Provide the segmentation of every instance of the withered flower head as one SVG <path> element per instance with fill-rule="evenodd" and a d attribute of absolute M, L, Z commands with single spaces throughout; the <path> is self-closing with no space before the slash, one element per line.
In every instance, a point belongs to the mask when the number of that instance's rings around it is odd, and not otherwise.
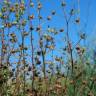
<path fill-rule="evenodd" d="M 25 26 L 27 21 L 26 20 L 22 20 L 21 24 L 22 22 L 22 26 Z"/>
<path fill-rule="evenodd" d="M 72 9 L 71 8 L 70 15 L 74 15 L 74 9 Z"/>
<path fill-rule="evenodd" d="M 2 12 L 6 12 L 7 10 L 7 8 L 6 7 L 2 7 L 1 10 Z"/>
<path fill-rule="evenodd" d="M 34 14 L 33 14 L 29 16 L 29 19 L 32 19 L 30 20 L 34 19 Z"/>
<path fill-rule="evenodd" d="M 10 8 L 10 12 L 15 12 L 15 7 L 13 6 L 11 7 Z"/>
<path fill-rule="evenodd" d="M 33 26 L 30 26 L 30 29 L 31 31 L 34 30 Z"/>
<path fill-rule="evenodd" d="M 64 32 L 64 29 L 60 29 L 60 32 Z"/>
<path fill-rule="evenodd" d="M 84 33 L 80 35 L 81 39 L 85 39 L 86 37 L 85 33 Z"/>
<path fill-rule="evenodd" d="M 41 29 L 41 27 L 39 26 L 37 26 L 36 31 L 40 31 Z"/>
<path fill-rule="evenodd" d="M 76 49 L 78 52 L 80 50 L 80 46 L 77 46 Z"/>
<path fill-rule="evenodd" d="M 39 17 L 38 15 L 39 19 L 43 19 L 42 16 L 39 15 Z"/>
<path fill-rule="evenodd" d="M 54 59 L 59 62 L 61 61 L 61 58 L 57 57 Z"/>
<path fill-rule="evenodd" d="M 38 9 L 39 11 L 42 7 L 41 3 L 38 3 Z"/>
<path fill-rule="evenodd" d="M 16 34 L 15 33 L 11 33 L 10 36 L 12 37 L 16 37 Z"/>
<path fill-rule="evenodd" d="M 41 55 L 41 51 L 37 51 L 37 55 L 41 56 L 39 55 Z"/>
<path fill-rule="evenodd" d="M 65 1 L 64 3 L 63 1 L 61 4 L 62 7 L 65 7 L 66 5 Z"/>
<path fill-rule="evenodd" d="M 21 10 L 25 10 L 25 8 L 24 4 L 20 4 L 20 8 Z"/>
<path fill-rule="evenodd" d="M 47 20 L 51 20 L 51 16 L 49 16 L 48 15 Z"/>
<path fill-rule="evenodd" d="M 34 7 L 34 3 L 32 1 L 30 4 L 31 7 Z"/>
<path fill-rule="evenodd" d="M 24 31 L 23 34 L 24 36 L 28 36 L 30 34 L 28 32 Z"/>
<path fill-rule="evenodd" d="M 52 15 L 55 15 L 56 13 L 56 11 L 54 9 L 52 12 Z"/>
<path fill-rule="evenodd" d="M 78 18 L 74 21 L 78 24 L 80 23 L 80 18 Z"/>

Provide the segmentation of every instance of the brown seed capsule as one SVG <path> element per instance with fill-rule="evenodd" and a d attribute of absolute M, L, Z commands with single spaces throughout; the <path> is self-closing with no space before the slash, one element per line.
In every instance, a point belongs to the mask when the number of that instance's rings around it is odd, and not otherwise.
<path fill-rule="evenodd" d="M 24 33 L 23 31 L 23 34 L 24 36 L 28 36 L 29 34 L 29 33 L 25 31 Z"/>
<path fill-rule="evenodd" d="M 25 10 L 25 8 L 24 4 L 21 4 L 20 7 L 20 9 Z"/>
<path fill-rule="evenodd" d="M 13 22 L 12 23 L 13 26 L 17 25 L 17 22 L 15 21 Z"/>
<path fill-rule="evenodd" d="M 13 33 L 11 33 L 10 36 L 14 38 L 15 37 L 17 36 Z"/>
<path fill-rule="evenodd" d="M 22 26 L 25 26 L 26 24 L 26 20 L 23 20 L 22 22 Z"/>
<path fill-rule="evenodd" d="M 64 32 L 64 29 L 60 29 L 60 32 Z"/>
<path fill-rule="evenodd" d="M 77 45 L 76 50 L 79 51 L 80 49 L 79 45 L 78 47 Z"/>
<path fill-rule="evenodd" d="M 74 21 L 79 24 L 80 23 L 80 19 L 79 18 Z"/>
<path fill-rule="evenodd" d="M 37 51 L 37 55 L 41 56 L 39 55 L 41 55 L 41 51 Z"/>
<path fill-rule="evenodd" d="M 43 19 L 42 16 L 37 16 L 40 18 L 38 19 Z"/>
<path fill-rule="evenodd" d="M 54 59 L 57 61 L 61 61 L 61 59 L 57 57 Z"/>
<path fill-rule="evenodd" d="M 41 27 L 39 25 L 36 29 L 36 31 L 40 31 L 41 29 Z"/>
<path fill-rule="evenodd" d="M 62 7 L 65 7 L 66 5 L 65 1 L 64 3 L 63 1 L 61 4 Z"/>
<path fill-rule="evenodd" d="M 15 9 L 13 5 L 11 8 L 10 6 L 10 12 L 15 12 Z"/>
<path fill-rule="evenodd" d="M 48 15 L 47 20 L 51 20 L 51 16 L 49 16 Z"/>
<path fill-rule="evenodd" d="M 34 19 L 34 15 L 32 14 L 33 15 L 29 16 L 30 19 Z"/>
<path fill-rule="evenodd" d="M 4 15 L 0 18 L 5 19 L 9 18 L 7 17 L 9 16 Z"/>
<path fill-rule="evenodd" d="M 83 85 L 86 85 L 87 83 L 86 79 L 85 81 L 84 79 L 82 82 Z"/>
<path fill-rule="evenodd" d="M 32 1 L 30 4 L 31 7 L 34 7 L 34 3 Z"/>
<path fill-rule="evenodd" d="M 75 14 L 74 13 L 74 9 L 71 9 L 70 14 L 71 15 Z"/>
<path fill-rule="evenodd" d="M 52 15 L 55 15 L 56 13 L 54 9 L 52 12 Z"/>
<path fill-rule="evenodd" d="M 42 7 L 41 3 L 39 3 L 38 5 L 38 9 L 39 11 Z"/>
<path fill-rule="evenodd" d="M 5 8 L 4 6 L 1 10 L 2 12 L 6 12 L 7 10 L 6 6 Z"/>
<path fill-rule="evenodd" d="M 5 23 L 5 27 L 11 28 L 10 27 L 13 25 L 10 23 Z"/>
<path fill-rule="evenodd" d="M 33 26 L 30 26 L 30 29 L 31 31 L 34 30 Z"/>
<path fill-rule="evenodd" d="M 52 41 L 54 39 L 52 37 L 48 35 L 47 37 L 46 35 L 46 40 L 48 41 Z"/>
<path fill-rule="evenodd" d="M 86 35 L 85 37 L 85 33 L 84 33 L 80 35 L 81 39 L 85 39 Z"/>

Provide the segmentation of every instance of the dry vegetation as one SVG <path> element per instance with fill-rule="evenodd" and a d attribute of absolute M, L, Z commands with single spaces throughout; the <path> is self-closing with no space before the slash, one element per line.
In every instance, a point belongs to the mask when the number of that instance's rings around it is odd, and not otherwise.
<path fill-rule="evenodd" d="M 37 4 L 34 3 L 30 0 L 27 1 L 29 2 L 25 2 L 22 0 L 14 0 L 17 2 L 13 3 L 12 4 L 11 0 L 2 0 L 2 3 L 0 3 L 0 96 L 96 96 L 96 52 L 94 52 L 93 57 L 89 57 L 92 53 L 88 53 L 87 49 L 88 48 L 80 43 L 86 39 L 86 34 L 81 32 L 75 44 L 72 43 L 72 38 L 70 38 L 70 27 L 71 23 L 75 23 L 76 26 L 79 26 L 80 22 L 79 12 L 76 12 L 81 9 L 76 9 L 76 11 L 73 7 L 68 14 L 65 9 L 67 5 L 68 7 L 67 2 L 60 0 L 60 6 L 62 10 L 63 17 L 65 21 L 64 28 L 57 29 L 50 26 L 51 22 L 52 19 L 57 15 L 56 10 L 52 10 L 49 16 L 43 17 L 41 13 L 41 12 L 43 8 L 42 2 L 38 0 L 36 0 Z M 49 22 L 45 29 L 43 29 L 44 27 L 42 23 L 47 22 L 45 21 Z M 62 48 L 57 48 L 60 44 L 60 42 L 65 42 L 62 44 Z M 61 40 L 58 45 L 58 36 Z M 37 26 L 32 22 L 38 22 Z M 74 21 L 74 18 L 73 20 L 74 15 L 77 16 Z M 60 37 L 62 34 L 63 38 Z M 31 11 L 34 10 L 36 11 Z"/>

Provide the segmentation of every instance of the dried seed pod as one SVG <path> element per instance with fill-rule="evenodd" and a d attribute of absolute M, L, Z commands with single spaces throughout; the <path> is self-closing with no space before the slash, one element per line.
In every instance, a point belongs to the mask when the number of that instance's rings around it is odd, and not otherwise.
<path fill-rule="evenodd" d="M 7 11 L 7 8 L 6 7 L 2 7 L 1 9 L 2 13 Z"/>
<path fill-rule="evenodd" d="M 53 39 L 50 35 L 46 35 L 45 33 L 44 37 L 48 42 L 53 40 Z"/>
<path fill-rule="evenodd" d="M 30 29 L 31 31 L 34 30 L 33 26 L 30 26 Z"/>
<path fill-rule="evenodd" d="M 55 60 L 59 62 L 61 61 L 61 58 L 56 57 Z"/>
<path fill-rule="evenodd" d="M 17 25 L 17 21 L 15 21 L 11 23 L 13 24 L 11 25 L 15 25 L 13 26 Z"/>
<path fill-rule="evenodd" d="M 10 36 L 14 38 L 15 36 L 16 38 L 16 34 L 15 33 L 11 33 Z"/>
<path fill-rule="evenodd" d="M 6 15 L 2 15 L 1 19 L 7 19 L 9 17 Z"/>
<path fill-rule="evenodd" d="M 36 31 L 40 31 L 41 29 L 41 27 L 39 25 L 36 29 Z"/>
<path fill-rule="evenodd" d="M 15 3 L 15 7 L 18 8 L 19 6 L 19 4 L 17 3 Z"/>
<path fill-rule="evenodd" d="M 39 11 L 42 7 L 41 3 L 38 3 L 38 9 Z"/>
<path fill-rule="evenodd" d="M 48 15 L 47 20 L 51 20 L 51 16 L 49 16 Z"/>
<path fill-rule="evenodd" d="M 29 33 L 25 31 L 24 33 L 23 31 L 23 34 L 24 36 L 28 36 L 29 34 Z"/>
<path fill-rule="evenodd" d="M 10 12 L 15 12 L 15 7 L 13 6 L 11 7 L 10 8 Z"/>
<path fill-rule="evenodd" d="M 24 4 L 20 4 L 20 8 L 21 10 L 25 10 L 25 8 Z"/>
<path fill-rule="evenodd" d="M 49 46 L 49 49 L 53 50 L 55 47 L 56 46 L 53 45 Z"/>
<path fill-rule="evenodd" d="M 11 50 L 12 55 L 13 54 L 17 52 L 15 50 Z"/>
<path fill-rule="evenodd" d="M 38 15 L 39 19 L 43 19 L 42 16 L 39 15 L 39 17 Z"/>
<path fill-rule="evenodd" d="M 64 32 L 64 29 L 60 29 L 60 32 Z"/>
<path fill-rule="evenodd" d="M 30 4 L 31 7 L 34 7 L 34 3 L 32 1 Z"/>
<path fill-rule="evenodd" d="M 66 5 L 65 1 L 64 3 L 63 1 L 61 4 L 62 7 L 65 7 Z"/>
<path fill-rule="evenodd" d="M 70 15 L 74 15 L 74 9 L 72 9 L 71 8 Z"/>
<path fill-rule="evenodd" d="M 34 14 L 33 14 L 29 16 L 29 19 L 34 19 Z"/>
<path fill-rule="evenodd" d="M 28 48 L 26 47 L 24 47 L 24 50 L 28 50 Z"/>
<path fill-rule="evenodd" d="M 78 52 L 80 50 L 80 46 L 77 46 L 76 49 Z"/>
<path fill-rule="evenodd" d="M 81 39 L 85 39 L 86 37 L 85 33 L 84 33 L 80 35 Z"/>
<path fill-rule="evenodd" d="M 80 19 L 78 18 L 74 21 L 78 24 L 80 23 Z"/>
<path fill-rule="evenodd" d="M 11 39 L 10 40 L 11 43 L 16 43 L 17 41 L 17 39 L 15 38 L 13 38 Z"/>
<path fill-rule="evenodd" d="M 56 11 L 54 9 L 52 12 L 52 15 L 55 15 L 56 13 Z"/>
<path fill-rule="evenodd" d="M 41 60 L 40 62 L 39 58 L 35 57 L 36 64 L 39 65 L 41 64 Z"/>
<path fill-rule="evenodd" d="M 16 13 L 15 16 L 17 18 L 19 18 L 19 13 Z"/>
<path fill-rule="evenodd" d="M 25 26 L 26 24 L 26 20 L 23 20 L 22 22 L 22 26 Z"/>
<path fill-rule="evenodd" d="M 9 27 L 8 28 L 12 27 L 12 23 L 5 23 L 5 27 Z"/>
<path fill-rule="evenodd" d="M 39 55 L 41 55 L 41 51 L 37 51 L 37 55 L 41 56 Z"/>

